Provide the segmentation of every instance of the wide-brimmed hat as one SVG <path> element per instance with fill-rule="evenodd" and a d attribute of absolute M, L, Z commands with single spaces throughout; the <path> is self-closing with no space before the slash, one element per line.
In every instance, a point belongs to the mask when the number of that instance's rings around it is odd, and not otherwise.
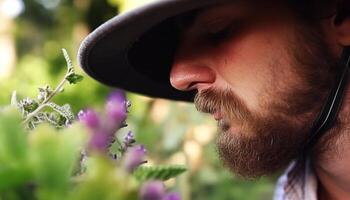
<path fill-rule="evenodd" d="M 179 35 L 179 29 L 176 23 L 179 17 L 189 16 L 195 11 L 204 7 L 231 1 L 233 0 L 158 0 L 151 3 L 119 15 L 111 19 L 92 32 L 82 43 L 78 53 L 78 58 L 80 65 L 88 75 L 101 82 L 107 85 L 120 88 L 129 91 L 149 96 L 175 100 L 192 101 L 194 96 L 194 92 L 183 92 L 175 89 L 170 85 L 169 76 L 174 54 L 178 43 Z"/>

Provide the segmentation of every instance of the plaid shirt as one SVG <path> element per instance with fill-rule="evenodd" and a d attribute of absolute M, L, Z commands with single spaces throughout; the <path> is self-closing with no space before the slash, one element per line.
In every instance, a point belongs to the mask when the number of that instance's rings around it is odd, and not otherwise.
<path fill-rule="evenodd" d="M 301 165 L 297 165 L 295 161 L 290 165 L 282 176 L 278 180 L 273 200 L 317 200 L 317 181 L 316 177 L 313 172 L 309 161 L 307 160 Z"/>

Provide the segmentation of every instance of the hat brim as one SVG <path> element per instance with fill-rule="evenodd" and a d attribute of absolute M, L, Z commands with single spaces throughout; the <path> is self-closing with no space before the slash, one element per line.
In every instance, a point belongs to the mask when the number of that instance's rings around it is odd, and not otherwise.
<path fill-rule="evenodd" d="M 194 92 L 184 92 L 174 89 L 171 85 L 169 79 L 170 69 L 179 38 L 179 32 L 175 27 L 174 22 L 176 17 L 197 9 L 216 4 L 229 1 L 231 0 L 160 0 L 117 16 L 109 20 L 87 36 L 81 45 L 78 54 L 78 60 L 80 65 L 86 73 L 95 79 L 107 85 L 123 89 L 152 97 L 184 101 L 193 101 Z"/>

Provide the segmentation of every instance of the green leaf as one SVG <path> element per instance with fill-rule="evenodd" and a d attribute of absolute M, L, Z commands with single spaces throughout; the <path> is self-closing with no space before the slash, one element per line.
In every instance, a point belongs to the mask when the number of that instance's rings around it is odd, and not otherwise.
<path fill-rule="evenodd" d="M 72 62 L 68 54 L 67 50 L 63 48 L 62 51 L 67 64 L 68 70 L 69 72 L 73 72 L 73 67 Z"/>
<path fill-rule="evenodd" d="M 0 169 L 0 190 L 3 191 L 8 189 L 12 189 L 25 184 L 29 182 L 29 181 L 32 177 L 31 169 L 27 162 L 19 162 L 15 163 L 7 163 L 1 166 Z"/>
<path fill-rule="evenodd" d="M 62 199 L 66 194 L 67 190 L 70 186 L 70 178 L 77 163 L 80 157 L 80 152 L 84 146 L 87 134 L 81 126 L 76 124 L 69 128 L 62 131 L 58 131 L 52 127 L 46 124 L 42 124 L 30 134 L 30 136 L 32 147 L 30 155 L 34 171 L 34 179 L 38 186 L 38 193 L 39 199 L 51 200 L 52 199 Z"/>
<path fill-rule="evenodd" d="M 83 80 L 83 76 L 78 74 L 72 73 L 66 77 L 66 80 L 71 84 L 75 84 Z"/>
<path fill-rule="evenodd" d="M 18 112 L 9 108 L 8 110 L 0 113 L 0 163 L 9 162 L 20 159 L 24 159 L 26 155 L 27 147 L 27 135 L 23 129 L 21 125 L 21 118 Z"/>
<path fill-rule="evenodd" d="M 21 125 L 21 118 L 18 112 L 13 107 L 1 110 L 0 115 L 0 190 L 6 189 L 20 185 L 29 180 L 30 176 L 31 176 L 30 167 L 28 164 L 27 149 L 28 151 L 27 134 L 24 130 Z"/>
<path fill-rule="evenodd" d="M 86 173 L 80 177 L 80 184 L 77 184 L 67 200 L 133 200 L 137 199 L 137 188 L 138 184 L 136 180 L 131 177 L 123 170 L 115 166 L 113 162 L 107 157 L 103 155 L 92 154 L 88 160 Z"/>
<path fill-rule="evenodd" d="M 39 103 L 37 101 L 30 98 L 26 98 L 26 99 L 21 100 L 19 104 L 20 104 L 20 105 L 24 110 L 25 111 L 29 113 L 33 112 L 35 110 L 39 107 Z"/>
<path fill-rule="evenodd" d="M 71 112 L 71 107 L 67 104 L 66 104 L 62 106 L 60 106 L 52 102 L 50 102 L 46 104 L 53 109 L 61 115 L 65 117 L 67 120 L 72 121 L 73 121 L 75 117 L 72 111 Z"/>
<path fill-rule="evenodd" d="M 171 178 L 173 178 L 183 173 L 187 170 L 185 166 L 158 166 L 152 167 L 140 166 L 135 170 L 133 174 L 139 181 L 154 180 L 161 180 L 165 181 Z"/>
<path fill-rule="evenodd" d="M 18 107 L 18 104 L 16 91 L 13 91 L 11 97 L 11 106 Z"/>

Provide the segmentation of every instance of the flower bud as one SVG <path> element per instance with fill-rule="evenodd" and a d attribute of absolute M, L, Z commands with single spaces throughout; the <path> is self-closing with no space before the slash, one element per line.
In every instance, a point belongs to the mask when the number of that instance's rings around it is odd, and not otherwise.
<path fill-rule="evenodd" d="M 181 200 L 181 198 L 179 194 L 175 192 L 171 192 L 167 194 L 161 199 L 164 200 Z"/>
<path fill-rule="evenodd" d="M 111 122 L 119 124 L 120 127 L 123 122 L 124 122 L 127 116 L 127 104 L 126 97 L 124 92 L 120 90 L 115 90 L 117 91 L 112 92 L 109 97 L 108 99 L 105 107 L 107 116 L 108 118 Z"/>
<path fill-rule="evenodd" d="M 144 163 L 145 163 L 145 158 L 146 150 L 143 145 L 137 145 L 139 146 L 132 147 L 128 149 L 125 155 L 125 156 L 123 164 L 126 171 L 130 172 L 134 171 L 137 167 Z"/>
<path fill-rule="evenodd" d="M 97 132 L 92 132 L 92 133 L 89 144 L 90 148 L 101 152 L 105 152 L 107 149 L 109 145 L 110 141 L 109 142 L 110 135 L 107 133 L 103 131 L 95 131 Z"/>
<path fill-rule="evenodd" d="M 121 148 L 123 148 L 123 151 L 125 151 L 135 143 L 135 139 L 132 131 L 129 131 L 125 137 L 124 136 L 123 145 L 125 145 Z"/>
<path fill-rule="evenodd" d="M 140 191 L 140 199 L 143 200 L 162 200 L 162 199 L 165 194 L 165 189 L 164 184 L 160 181 L 151 181 L 153 182 L 148 182 L 143 185 Z"/>
<path fill-rule="evenodd" d="M 80 111 L 78 114 L 79 121 L 83 122 L 87 127 L 93 130 L 98 129 L 98 128 L 100 124 L 100 120 L 98 114 L 94 111 L 90 109 L 88 109 L 84 111 Z"/>

